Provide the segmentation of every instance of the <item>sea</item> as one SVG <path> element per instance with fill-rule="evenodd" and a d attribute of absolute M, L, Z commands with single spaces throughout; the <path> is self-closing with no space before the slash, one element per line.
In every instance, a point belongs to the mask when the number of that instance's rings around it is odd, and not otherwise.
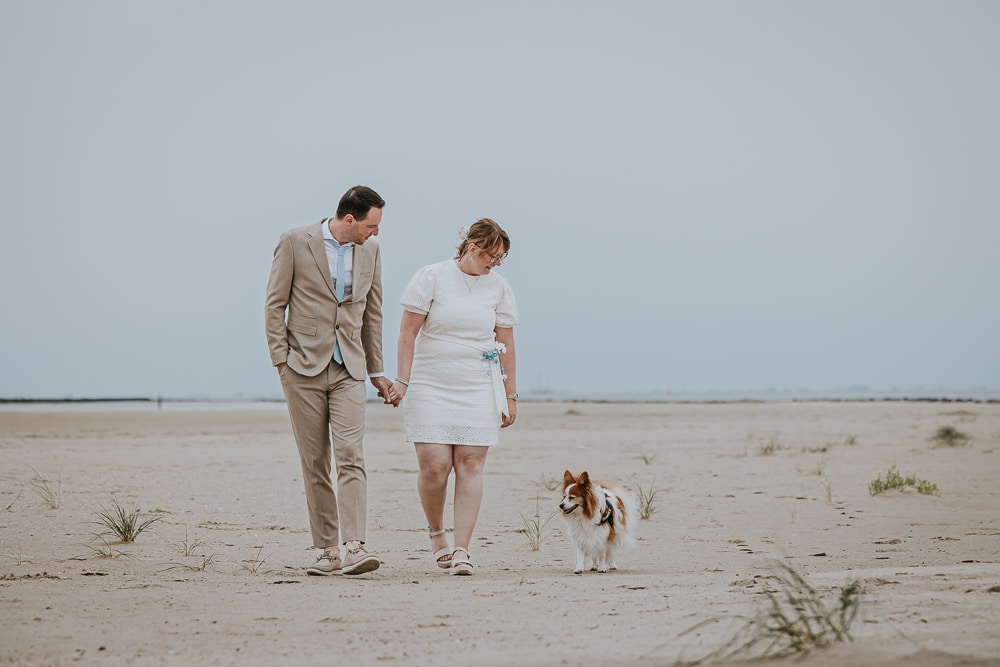
<path fill-rule="evenodd" d="M 866 387 L 828 390 L 779 389 L 732 391 L 691 392 L 657 392 L 630 394 L 595 394 L 560 392 L 521 392 L 519 401 L 528 402 L 613 403 L 772 403 L 795 402 L 859 402 L 886 401 L 1000 403 L 1000 389 L 977 388 L 964 390 L 946 389 L 899 389 L 871 390 Z M 221 398 L 105 397 L 75 398 L 28 398 L 0 399 L 0 412 L 31 412 L 168 411 L 285 411 L 287 407 L 282 397 L 245 398 Z M 370 403 L 382 403 L 373 393 L 368 395 Z"/>

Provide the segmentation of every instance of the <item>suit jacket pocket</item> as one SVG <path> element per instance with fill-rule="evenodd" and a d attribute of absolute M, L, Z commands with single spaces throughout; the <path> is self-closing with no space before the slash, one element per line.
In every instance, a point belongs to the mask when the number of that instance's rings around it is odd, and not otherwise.
<path fill-rule="evenodd" d="M 373 271 L 364 271 L 356 274 L 353 282 L 352 297 L 359 300 L 367 294 L 371 287 L 374 273 Z"/>
<path fill-rule="evenodd" d="M 294 319 L 290 319 L 287 324 L 287 330 L 311 336 L 316 336 L 318 331 L 318 319 L 313 317 L 298 316 Z"/>

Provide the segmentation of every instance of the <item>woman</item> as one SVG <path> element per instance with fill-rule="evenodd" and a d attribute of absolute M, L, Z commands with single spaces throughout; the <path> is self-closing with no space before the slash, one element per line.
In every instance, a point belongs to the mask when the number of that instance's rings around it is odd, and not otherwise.
<path fill-rule="evenodd" d="M 398 344 L 398 374 L 392 387 L 395 394 L 402 397 L 406 439 L 414 443 L 419 467 L 418 490 L 426 518 L 436 565 L 454 574 L 471 575 L 474 567 L 468 550 L 483 496 L 483 469 L 489 447 L 498 444 L 499 429 L 512 425 L 516 418 L 516 371 L 513 327 L 517 322 L 516 302 L 508 281 L 492 270 L 501 264 L 510 249 L 510 237 L 496 222 L 485 217 L 459 233 L 462 240 L 455 258 L 420 268 L 410 281 L 401 301 L 403 313 Z M 442 523 L 450 471 L 455 470 L 454 507 L 454 549 L 449 548 Z"/>

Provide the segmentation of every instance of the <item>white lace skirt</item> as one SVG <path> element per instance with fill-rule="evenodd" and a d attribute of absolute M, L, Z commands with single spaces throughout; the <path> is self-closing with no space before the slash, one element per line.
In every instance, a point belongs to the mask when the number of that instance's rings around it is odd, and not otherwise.
<path fill-rule="evenodd" d="M 501 417 L 497 411 L 492 380 L 482 359 L 482 352 L 467 346 L 446 341 L 422 337 L 416 346 L 409 387 L 402 403 L 407 442 L 492 446 L 497 445 Z M 490 364 L 494 373 L 499 371 L 495 364 Z"/>

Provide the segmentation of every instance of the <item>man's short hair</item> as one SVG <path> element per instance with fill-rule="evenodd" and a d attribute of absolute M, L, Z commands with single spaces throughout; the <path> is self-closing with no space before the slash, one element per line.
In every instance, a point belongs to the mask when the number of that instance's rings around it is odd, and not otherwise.
<path fill-rule="evenodd" d="M 357 185 L 351 188 L 341 197 L 336 213 L 336 217 L 342 219 L 348 215 L 352 215 L 356 220 L 361 221 L 365 220 L 371 208 L 384 208 L 386 202 L 376 191 L 366 186 Z"/>

